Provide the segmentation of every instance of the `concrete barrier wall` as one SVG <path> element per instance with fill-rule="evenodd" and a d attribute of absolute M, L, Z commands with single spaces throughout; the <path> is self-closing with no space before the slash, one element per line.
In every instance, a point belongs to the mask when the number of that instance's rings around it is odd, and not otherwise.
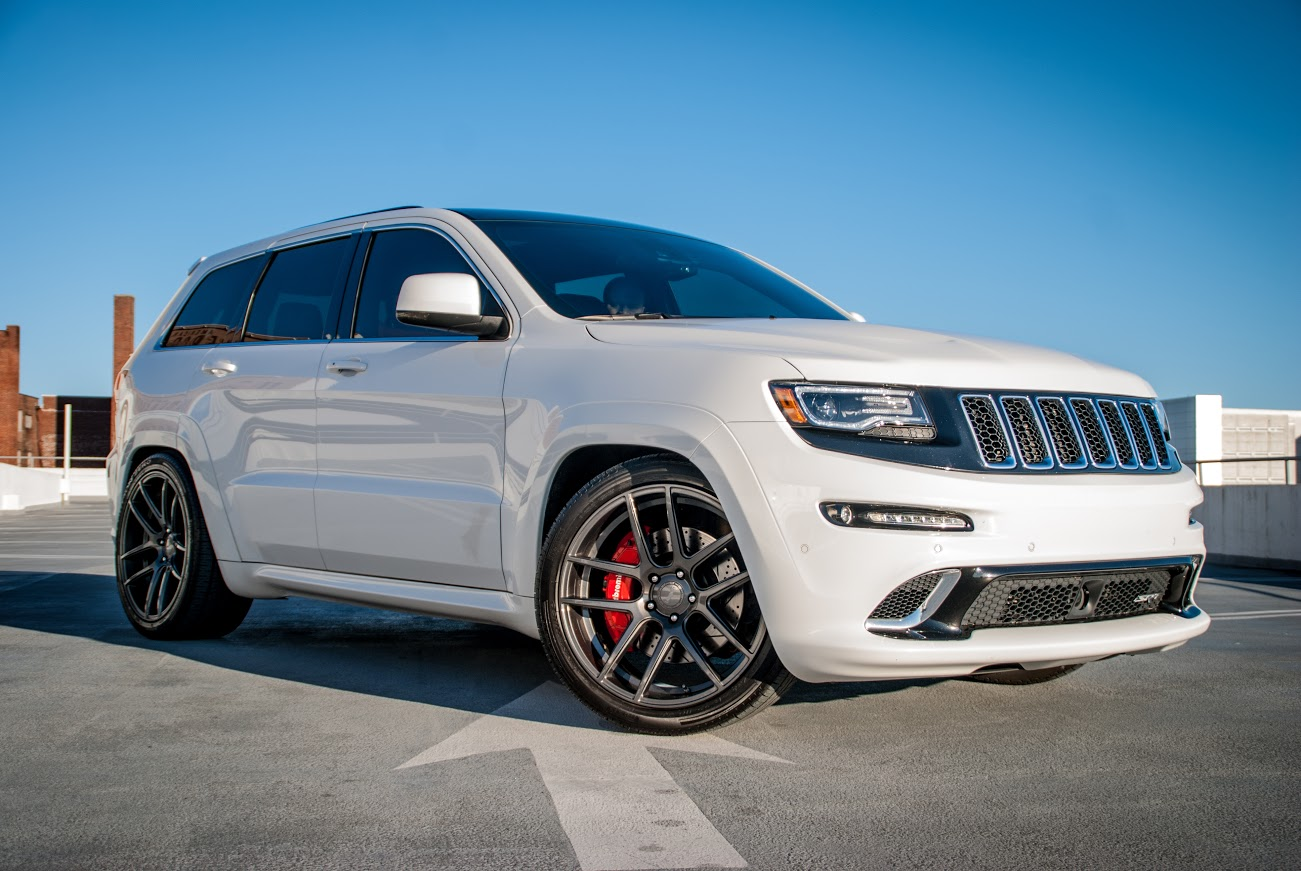
<path fill-rule="evenodd" d="M 0 463 L 0 510 L 20 510 L 30 506 L 60 502 L 61 497 L 61 470 L 18 467 Z"/>
<path fill-rule="evenodd" d="M 1204 487 L 1205 501 L 1193 514 L 1205 527 L 1206 544 L 1211 560 L 1234 565 L 1292 569 L 1301 568 L 1301 485 L 1236 485 Z"/>
<path fill-rule="evenodd" d="M 80 469 L 74 468 L 69 470 L 70 475 L 69 488 L 69 495 L 74 498 L 81 497 L 103 497 L 108 495 L 107 486 L 107 475 L 105 469 Z"/>
<path fill-rule="evenodd" d="M 62 469 L 50 469 L 19 467 L 0 463 L 0 510 L 21 510 L 31 506 L 61 502 L 62 496 Z M 75 469 L 69 469 L 68 494 L 71 498 L 107 496 L 107 477 L 104 469 Z"/>

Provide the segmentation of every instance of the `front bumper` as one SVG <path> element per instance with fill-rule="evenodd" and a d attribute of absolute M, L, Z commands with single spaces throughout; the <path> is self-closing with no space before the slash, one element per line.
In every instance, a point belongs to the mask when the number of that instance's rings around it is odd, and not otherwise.
<path fill-rule="evenodd" d="M 1183 614 L 1157 613 L 1096 622 L 978 629 L 960 637 L 942 640 L 884 637 L 866 630 L 866 617 L 897 585 L 927 572 L 985 567 L 1155 561 L 1204 556 L 1201 527 L 1190 521 L 1189 512 L 1203 498 L 1191 472 L 1141 477 L 1105 474 L 1057 476 L 959 472 L 885 462 L 821 450 L 806 444 L 782 423 L 732 423 L 709 438 L 705 448 L 733 488 L 724 504 L 734 523 L 774 645 L 788 669 L 804 681 L 831 681 L 964 675 L 989 667 L 1035 667 L 1169 649 L 1205 631 L 1210 620 L 1191 606 Z M 827 501 L 870 502 L 961 512 L 971 518 L 975 529 L 966 533 L 837 527 L 825 520 L 817 506 Z"/>

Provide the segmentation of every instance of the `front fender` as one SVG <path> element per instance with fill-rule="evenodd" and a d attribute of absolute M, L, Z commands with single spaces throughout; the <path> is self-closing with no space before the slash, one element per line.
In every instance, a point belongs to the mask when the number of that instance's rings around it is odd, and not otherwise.
<path fill-rule="evenodd" d="M 649 452 L 671 452 L 690 458 L 710 434 L 722 426 L 722 422 L 710 413 L 694 407 L 665 403 L 608 401 L 586 403 L 563 409 L 546 409 L 539 403 L 525 402 L 507 419 L 507 474 L 502 523 L 503 560 L 507 589 L 520 596 L 533 597 L 537 562 L 545 534 L 543 521 L 551 485 L 562 462 L 576 450 L 597 446 L 624 446 L 641 448 Z"/>

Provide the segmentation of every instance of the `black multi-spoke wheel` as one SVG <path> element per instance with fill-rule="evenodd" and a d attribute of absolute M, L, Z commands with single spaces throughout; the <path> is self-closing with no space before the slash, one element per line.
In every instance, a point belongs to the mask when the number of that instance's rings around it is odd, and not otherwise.
<path fill-rule="evenodd" d="M 137 630 L 148 637 L 165 639 L 221 637 L 238 627 L 252 601 L 232 594 L 223 582 L 186 469 L 176 459 L 160 453 L 141 462 L 125 488 L 118 518 L 116 548 L 116 569 L 119 593 L 126 614 Z"/>
<path fill-rule="evenodd" d="M 704 729 L 748 715 L 772 702 L 792 682 L 772 650 L 748 571 L 722 507 L 702 476 L 690 464 L 662 455 L 630 461 L 599 476 L 578 493 L 557 519 L 548 537 L 539 574 L 538 607 L 544 645 L 560 677 L 596 712 L 624 725 L 644 731 L 683 732 Z"/>

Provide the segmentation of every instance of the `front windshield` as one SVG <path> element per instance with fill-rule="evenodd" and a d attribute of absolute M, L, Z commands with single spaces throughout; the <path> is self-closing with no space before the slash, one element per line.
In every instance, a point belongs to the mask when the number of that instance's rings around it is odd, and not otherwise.
<path fill-rule="evenodd" d="M 741 253 L 716 244 L 668 233 L 604 225 L 545 221 L 484 219 L 476 222 L 515 265 L 554 311 L 571 318 L 655 318 L 662 317 L 847 319 L 845 315 L 794 282 Z"/>

